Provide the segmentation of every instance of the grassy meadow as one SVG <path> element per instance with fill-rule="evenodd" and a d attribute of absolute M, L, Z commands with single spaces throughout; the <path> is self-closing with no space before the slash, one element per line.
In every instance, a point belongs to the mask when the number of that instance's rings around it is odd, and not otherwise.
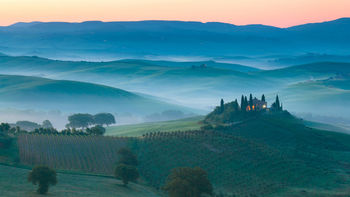
<path fill-rule="evenodd" d="M 160 196 L 151 188 L 137 184 L 131 183 L 128 187 L 124 187 L 120 181 L 110 177 L 64 173 L 58 173 L 57 176 L 58 180 L 58 184 L 49 188 L 48 196 L 59 197 L 74 197 L 78 196 L 91 197 L 113 197 L 117 196 L 122 197 L 153 197 Z M 21 168 L 18 168 L 0 164 L 0 196 L 13 197 L 38 197 L 43 195 L 37 195 L 36 190 L 37 186 L 33 185 L 27 181 L 27 177 L 30 170 Z"/>
<path fill-rule="evenodd" d="M 203 121 L 203 116 L 199 116 L 197 117 L 187 118 L 185 119 L 168 121 L 158 122 L 143 123 L 139 124 L 127 125 L 115 126 L 107 127 L 106 134 L 104 135 L 111 136 L 121 136 L 134 137 L 141 136 L 147 133 L 154 132 L 167 132 L 180 131 L 197 130 L 202 126 L 200 122 L 202 119 Z"/>

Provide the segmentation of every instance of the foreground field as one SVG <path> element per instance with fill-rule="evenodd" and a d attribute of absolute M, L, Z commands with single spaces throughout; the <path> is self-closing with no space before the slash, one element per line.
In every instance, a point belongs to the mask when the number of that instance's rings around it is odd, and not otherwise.
<path fill-rule="evenodd" d="M 118 126 L 108 127 L 106 131 L 106 135 L 111 136 L 121 136 L 134 137 L 141 136 L 144 134 L 152 132 L 163 132 L 182 131 L 195 130 L 199 129 L 202 125 L 198 122 L 203 119 L 202 115 L 197 117 L 189 118 L 185 119 L 170 121 L 147 123 L 146 123 L 131 125 Z"/>
<path fill-rule="evenodd" d="M 297 119 L 286 113 L 254 117 L 233 125 L 219 127 L 212 129 L 185 131 L 147 133 L 141 137 L 98 137 L 50 135 L 20 135 L 18 139 L 20 162 L 27 165 L 44 164 L 61 170 L 71 170 L 110 175 L 118 158 L 116 152 L 120 147 L 127 146 L 138 156 L 139 163 L 138 168 L 141 176 L 147 185 L 160 189 L 164 184 L 166 178 L 173 168 L 185 166 L 198 166 L 206 170 L 216 192 L 222 192 L 239 196 L 272 196 L 276 194 L 280 196 L 346 196 L 350 183 L 349 165 L 350 135 L 308 128 L 304 125 L 302 120 Z M 133 135 L 142 135 L 144 132 L 137 133 Z"/>
<path fill-rule="evenodd" d="M 127 187 L 123 187 L 121 182 L 113 178 L 93 176 L 83 175 L 66 174 L 58 173 L 58 184 L 50 188 L 48 196 L 63 197 L 74 197 L 78 196 L 91 197 L 101 196 L 106 197 L 116 197 L 114 196 L 123 197 L 154 197 L 159 196 L 151 190 L 152 189 L 136 184 L 131 184 Z M 30 170 L 0 165 L 0 196 L 13 197 L 37 197 L 42 196 L 35 193 L 36 187 L 27 181 L 27 175 Z"/>

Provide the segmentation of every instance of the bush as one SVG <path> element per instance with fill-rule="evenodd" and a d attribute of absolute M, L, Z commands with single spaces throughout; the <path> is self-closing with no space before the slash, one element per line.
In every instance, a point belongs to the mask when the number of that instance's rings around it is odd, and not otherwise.
<path fill-rule="evenodd" d="M 212 195 L 213 189 L 206 172 L 202 169 L 198 167 L 193 168 L 187 167 L 181 167 L 173 169 L 167 179 L 166 184 L 164 188 L 168 193 L 170 197 L 184 197 L 182 196 L 191 197 L 199 197 L 205 194 L 208 195 Z"/>
<path fill-rule="evenodd" d="M 122 148 L 118 151 L 118 155 L 120 156 L 118 163 L 121 164 L 129 165 L 133 166 L 137 166 L 138 162 L 136 156 L 132 153 L 130 149 L 126 148 Z"/>
<path fill-rule="evenodd" d="M 134 182 L 138 179 L 139 175 L 138 171 L 135 166 L 128 165 L 122 164 L 120 164 L 116 167 L 115 172 L 115 177 L 122 180 L 124 185 L 126 186 L 130 180 Z"/>
<path fill-rule="evenodd" d="M 102 135 L 104 134 L 106 130 L 103 126 L 99 125 L 97 125 L 91 128 L 87 128 L 86 131 L 88 134 L 93 135 Z"/>
<path fill-rule="evenodd" d="M 38 184 L 39 185 L 37 191 L 40 194 L 46 194 L 48 191 L 50 185 L 56 185 L 57 183 L 56 172 L 52 169 L 46 166 L 37 166 L 33 168 L 33 170 L 29 173 L 28 177 L 28 181 L 33 183 L 34 185 Z"/>

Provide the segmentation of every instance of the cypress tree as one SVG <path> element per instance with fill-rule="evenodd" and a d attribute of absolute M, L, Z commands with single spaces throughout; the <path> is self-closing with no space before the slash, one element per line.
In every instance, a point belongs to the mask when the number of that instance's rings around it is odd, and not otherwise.
<path fill-rule="evenodd" d="M 278 110 L 279 112 L 281 108 L 279 98 L 277 94 L 275 104 L 277 112 Z"/>
<path fill-rule="evenodd" d="M 245 105 L 245 107 L 244 109 L 245 111 L 248 105 L 248 100 L 246 95 L 245 98 L 245 103 L 244 101 Z"/>
<path fill-rule="evenodd" d="M 265 99 L 265 95 L 263 93 L 261 100 L 261 101 L 266 102 Z"/>
<path fill-rule="evenodd" d="M 224 101 L 225 100 L 221 99 L 220 104 L 220 111 L 221 113 L 224 112 Z"/>
<path fill-rule="evenodd" d="M 253 99 L 252 94 L 250 94 L 249 99 L 249 105 L 251 109 L 253 105 Z"/>
<path fill-rule="evenodd" d="M 234 103 L 234 107 L 235 111 L 238 111 L 239 109 L 239 105 L 237 99 L 235 99 Z"/>
<path fill-rule="evenodd" d="M 241 101 L 241 109 L 242 111 L 245 110 L 245 106 L 244 108 L 245 102 L 244 97 L 242 94 Z"/>

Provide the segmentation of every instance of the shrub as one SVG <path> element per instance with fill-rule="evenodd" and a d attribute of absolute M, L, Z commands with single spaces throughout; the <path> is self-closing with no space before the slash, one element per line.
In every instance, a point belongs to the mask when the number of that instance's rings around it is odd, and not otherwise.
<path fill-rule="evenodd" d="M 139 176 L 139 174 L 135 166 L 128 165 L 122 164 L 120 164 L 116 167 L 115 172 L 115 177 L 122 180 L 124 185 L 126 186 L 127 185 L 129 181 L 135 182 L 138 178 Z"/>
<path fill-rule="evenodd" d="M 173 169 L 167 179 L 166 184 L 164 188 L 168 193 L 170 197 L 180 197 L 184 196 L 189 197 L 199 197 L 205 194 L 212 195 L 213 189 L 206 172 L 202 169 L 198 167 L 193 168 L 187 167 L 182 167 Z"/>
<path fill-rule="evenodd" d="M 40 194 L 46 194 L 48 191 L 50 185 L 56 185 L 57 183 L 56 172 L 52 169 L 46 166 L 37 166 L 33 168 L 33 170 L 29 173 L 28 177 L 28 181 L 33 183 L 34 185 L 38 184 L 38 187 L 37 192 Z"/>

